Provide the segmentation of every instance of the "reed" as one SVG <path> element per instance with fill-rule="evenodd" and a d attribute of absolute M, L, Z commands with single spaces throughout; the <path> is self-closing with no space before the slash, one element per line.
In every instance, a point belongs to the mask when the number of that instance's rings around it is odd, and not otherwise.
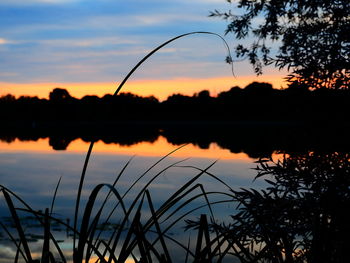
<path fill-rule="evenodd" d="M 280 160 L 262 159 L 258 161 L 257 178 L 269 176 L 266 189 L 233 189 L 217 176 L 211 173 L 210 169 L 216 162 L 210 164 L 204 168 L 183 165 L 183 160 L 172 163 L 154 174 L 143 186 L 139 183 L 173 153 L 183 147 L 178 148 L 161 158 L 147 169 L 122 193 L 118 188 L 118 184 L 131 160 L 124 165 L 112 184 L 102 183 L 94 186 L 83 208 L 81 204 L 82 192 L 94 143 L 91 141 L 84 163 L 77 192 L 73 224 L 60 219 L 53 213 L 61 178 L 58 182 L 52 198 L 51 207 L 39 212 L 35 210 L 19 196 L 5 186 L 0 185 L 0 189 L 11 216 L 11 228 L 0 221 L 0 226 L 16 249 L 13 262 L 39 263 L 70 262 L 122 263 L 132 260 L 139 263 L 162 262 L 221 262 L 225 260 L 237 262 L 276 262 L 280 263 L 305 262 L 350 262 L 348 238 L 350 234 L 348 209 L 350 205 L 350 153 L 324 153 L 310 152 L 302 154 L 286 155 Z M 155 204 L 150 188 L 159 177 L 169 170 L 174 168 L 193 169 L 194 175 L 173 193 L 160 205 Z M 42 246 L 40 256 L 34 256 L 26 228 L 20 217 L 21 213 L 30 214 L 42 230 Z M 73 235 L 72 260 L 65 255 L 51 227 L 58 224 L 68 229 Z M 122 81 L 115 92 L 115 97 L 128 79 L 139 66 L 161 48 L 180 38 L 195 34 L 208 34 L 222 37 L 214 33 L 206 32 L 191 32 L 171 39 L 156 48 L 143 58 Z M 231 216 L 232 223 L 219 222 L 215 215 L 215 205 L 237 203 L 237 208 Z M 209 176 L 228 191 L 207 191 L 205 185 L 200 183 L 200 177 Z M 190 230 L 188 241 L 179 240 L 170 234 L 185 222 L 184 231 Z M 199 219 L 194 220 L 190 217 L 205 209 L 206 214 L 200 214 Z M 137 192 L 132 197 L 130 201 L 131 192 Z M 185 257 L 179 257 L 179 250 Z"/>
<path fill-rule="evenodd" d="M 206 261 L 210 262 L 216 258 L 223 258 L 225 253 L 214 246 L 220 246 L 219 237 L 213 238 L 208 227 L 208 220 L 206 215 L 201 215 L 197 238 L 186 245 L 172 237 L 169 233 L 177 226 L 181 224 L 186 217 L 202 208 L 207 207 L 210 215 L 211 222 L 216 221 L 213 206 L 227 202 L 232 202 L 232 197 L 230 193 L 218 192 L 207 192 L 202 184 L 197 181 L 203 176 L 209 176 L 215 179 L 219 184 L 224 184 L 222 180 L 207 171 L 216 163 L 209 164 L 205 169 L 195 167 L 195 175 L 165 200 L 162 205 L 156 208 L 149 188 L 156 179 L 173 167 L 179 167 L 182 161 L 176 162 L 166 167 L 154 175 L 136 195 L 130 205 L 126 201 L 130 192 L 149 172 L 179 148 L 158 160 L 135 180 L 124 194 L 118 190 L 118 182 L 130 162 L 126 163 L 112 184 L 104 183 L 96 185 L 90 194 L 85 206 L 81 209 L 81 198 L 89 162 L 93 150 L 94 142 L 91 142 L 84 163 L 77 192 L 73 224 L 60 219 L 53 213 L 61 178 L 58 183 L 53 196 L 50 209 L 46 208 L 44 212 L 35 210 L 19 196 L 5 186 L 0 185 L 0 189 L 11 215 L 16 235 L 4 224 L 0 222 L 0 225 L 18 250 L 13 262 L 26 262 L 30 263 L 39 262 L 45 263 L 52 262 L 68 262 L 69 258 L 64 254 L 57 239 L 51 229 L 52 224 L 58 224 L 66 228 L 73 233 L 73 256 L 72 261 L 76 263 L 89 262 L 101 262 L 105 263 L 122 262 L 132 259 L 136 262 L 177 262 L 178 258 L 170 252 L 174 245 L 186 255 L 186 261 L 202 262 Z M 25 229 L 18 213 L 26 213 L 34 217 L 43 232 L 43 243 L 40 259 L 34 259 Z M 228 52 L 229 61 L 232 61 L 228 44 L 220 35 L 210 32 L 192 32 L 177 36 L 165 42 L 146 55 L 126 76 L 117 88 L 114 95 L 116 96 L 129 78 L 144 62 L 160 49 L 177 39 L 196 34 L 204 34 L 216 36 L 223 40 Z M 213 195 L 222 197 L 221 201 L 210 201 Z M 112 229 L 108 229 L 108 225 L 114 225 Z M 200 200 L 202 204 L 194 206 Z M 80 210 L 84 211 L 82 215 L 78 214 Z M 97 204 L 102 197 L 102 202 Z M 107 194 L 103 194 L 106 188 Z"/>
<path fill-rule="evenodd" d="M 23 262 L 69 262 L 66 256 L 62 251 L 58 242 L 51 230 L 51 223 L 57 223 L 75 233 L 77 244 L 73 252 L 73 262 L 124 262 L 131 258 L 136 262 L 178 262 L 171 252 L 174 246 L 182 250 L 183 255 L 187 255 L 189 261 L 201 262 L 204 258 L 212 260 L 218 256 L 217 249 L 211 249 L 216 245 L 211 242 L 212 235 L 209 231 L 206 214 L 201 216 L 197 236 L 194 241 L 195 247 L 187 246 L 176 240 L 170 234 L 177 227 L 182 225 L 185 218 L 195 212 L 206 207 L 209 211 L 211 223 L 216 221 L 213 206 L 227 202 L 232 202 L 232 197 L 229 193 L 219 192 L 209 192 L 197 181 L 203 176 L 212 176 L 208 171 L 215 163 L 210 164 L 204 169 L 196 168 L 197 173 L 165 200 L 160 206 L 156 207 L 149 188 L 154 181 L 168 170 L 179 165 L 180 161 L 169 165 L 154 175 L 138 193 L 130 204 L 125 204 L 130 192 L 137 184 L 132 184 L 124 193 L 120 193 L 117 184 L 129 162 L 125 165 L 113 184 L 99 184 L 92 190 L 84 207 L 82 217 L 74 227 L 58 218 L 47 208 L 43 212 L 35 210 L 15 193 L 3 186 L 1 188 L 5 201 L 13 219 L 18 238 L 2 223 L 1 226 L 17 248 L 17 256 L 14 262 L 20 262 L 20 258 Z M 21 222 L 19 212 L 25 212 L 35 217 L 43 232 L 43 242 L 40 260 L 32 258 L 32 252 L 30 248 L 27 235 Z M 221 201 L 211 201 L 211 196 L 222 195 Z M 135 182 L 145 176 L 152 169 L 147 169 Z M 101 203 L 97 204 L 100 196 L 103 198 Z M 113 229 L 106 228 L 109 225 L 115 225 Z M 166 157 L 162 157 L 156 164 L 160 163 Z M 108 189 L 107 193 L 103 194 L 102 189 Z M 52 200 L 56 200 L 56 190 Z M 149 168 L 155 168 L 154 164 Z"/>

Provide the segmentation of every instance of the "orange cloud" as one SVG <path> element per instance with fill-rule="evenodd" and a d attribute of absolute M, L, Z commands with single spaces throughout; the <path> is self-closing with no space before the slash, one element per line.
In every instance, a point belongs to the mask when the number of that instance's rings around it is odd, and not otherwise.
<path fill-rule="evenodd" d="M 286 86 L 281 75 L 265 75 L 257 77 L 258 76 L 228 77 L 202 78 L 201 79 L 187 78 L 180 78 L 169 80 L 133 80 L 126 83 L 121 91 L 124 92 L 131 92 L 143 96 L 150 96 L 152 95 L 162 100 L 166 99 L 170 94 L 179 93 L 186 95 L 191 95 L 204 89 L 209 90 L 212 96 L 216 96 L 219 92 L 227 90 L 234 86 L 244 87 L 253 81 L 266 82 L 273 84 L 274 88 L 278 88 Z M 33 96 L 37 96 L 43 98 L 47 98 L 51 90 L 56 87 L 66 88 L 72 96 L 80 98 L 86 95 L 93 95 L 102 96 L 106 94 L 113 94 L 119 83 L 48 83 L 26 83 L 24 84 L 0 82 L 0 96 L 8 94 L 12 94 L 18 97 L 22 95 Z"/>

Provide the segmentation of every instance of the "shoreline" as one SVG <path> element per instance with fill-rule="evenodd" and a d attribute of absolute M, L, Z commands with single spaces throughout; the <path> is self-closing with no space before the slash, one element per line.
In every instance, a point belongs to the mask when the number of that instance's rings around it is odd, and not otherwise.
<path fill-rule="evenodd" d="M 350 142 L 348 138 L 350 133 L 350 122 L 311 122 L 307 123 L 303 122 L 246 121 L 166 121 L 159 122 L 151 121 L 130 121 L 112 122 L 100 121 L 98 122 L 17 122 L 5 123 L 0 131 L 0 140 L 10 143 L 16 139 L 23 141 L 30 140 L 34 141 L 40 138 L 49 138 L 50 144 L 55 150 L 65 150 L 71 141 L 80 138 L 87 142 L 100 140 L 106 143 L 111 143 L 131 145 L 144 141 L 153 142 L 160 136 L 165 137 L 168 142 L 177 145 L 190 143 L 198 146 L 203 149 L 207 149 L 211 143 L 216 143 L 219 147 L 229 150 L 234 153 L 244 152 L 253 157 L 269 156 L 274 152 L 336 151 L 345 151 L 350 152 Z"/>

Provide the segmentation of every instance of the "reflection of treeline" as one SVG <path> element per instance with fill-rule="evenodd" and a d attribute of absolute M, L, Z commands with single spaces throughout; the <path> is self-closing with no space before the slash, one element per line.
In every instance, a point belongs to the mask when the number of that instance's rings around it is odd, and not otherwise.
<path fill-rule="evenodd" d="M 210 96 L 209 92 L 204 90 L 192 96 L 177 94 L 169 96 L 166 100 L 161 102 L 154 97 L 142 97 L 129 93 L 122 93 L 118 96 L 106 95 L 102 97 L 92 96 L 86 96 L 81 99 L 74 98 L 64 89 L 56 88 L 51 92 L 48 100 L 24 96 L 17 98 L 11 95 L 7 95 L 0 98 L 1 120 L 55 121 L 100 121 L 131 120 L 240 120 L 298 121 L 322 120 L 346 120 L 350 110 L 348 103 L 350 96 L 350 90 L 336 90 L 322 89 L 311 91 L 298 87 L 292 87 L 282 90 L 273 89 L 271 84 L 254 82 L 244 88 L 234 87 L 227 91 L 221 92 L 215 97 Z"/>
<path fill-rule="evenodd" d="M 267 157 L 271 156 L 273 152 L 279 152 L 296 153 L 308 151 L 328 151 L 349 152 L 350 146 L 350 140 L 348 140 L 349 129 L 347 125 L 330 126 L 318 124 L 314 125 L 301 125 L 292 123 L 248 122 L 244 123 L 204 122 L 180 122 L 147 124 L 138 122 L 120 122 L 98 125 L 85 123 L 76 125 L 71 123 L 59 128 L 55 125 L 37 125 L 36 128 L 24 127 L 0 130 L 0 141 L 12 142 L 17 139 L 21 141 L 35 141 L 41 138 L 49 138 L 49 145 L 55 150 L 66 150 L 71 142 L 79 138 L 86 142 L 101 141 L 106 144 L 116 144 L 130 146 L 145 141 L 153 143 L 162 135 L 171 145 L 178 146 L 189 143 L 197 146 L 202 149 L 208 149 L 211 143 L 217 144 L 220 148 L 228 150 L 233 153 L 245 153 L 252 158 Z"/>

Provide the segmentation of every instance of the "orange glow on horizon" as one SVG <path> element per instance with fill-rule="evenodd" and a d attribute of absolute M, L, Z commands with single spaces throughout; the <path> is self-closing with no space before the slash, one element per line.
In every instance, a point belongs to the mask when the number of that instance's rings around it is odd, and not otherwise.
<path fill-rule="evenodd" d="M 179 147 L 178 145 L 173 145 L 167 142 L 166 138 L 160 136 L 154 143 L 148 142 L 142 142 L 129 146 L 124 146 L 117 144 L 106 144 L 101 141 L 95 142 L 93 152 L 103 154 L 135 155 L 149 157 L 159 157 L 164 156 Z M 211 143 L 209 149 L 202 149 L 195 145 L 189 144 L 175 152 L 172 156 L 180 158 L 202 158 L 226 160 L 237 160 L 251 162 L 252 159 L 248 157 L 245 153 L 232 153 L 226 149 L 222 149 L 214 143 Z M 44 139 L 40 139 L 36 141 L 21 141 L 17 139 L 10 143 L 0 141 L 0 152 L 35 152 L 48 154 L 56 153 L 49 144 L 48 138 Z M 78 139 L 71 142 L 67 148 L 67 152 L 83 153 L 87 152 L 89 146 L 89 142 L 86 142 L 80 139 Z"/>
<path fill-rule="evenodd" d="M 261 76 L 246 76 L 234 78 L 233 76 L 227 77 L 206 78 L 198 79 L 189 78 L 166 80 L 132 80 L 126 83 L 120 92 L 130 92 L 142 96 L 154 96 L 160 100 L 164 100 L 170 95 L 177 93 L 191 96 L 195 93 L 205 90 L 210 90 L 211 96 L 215 96 L 220 92 L 228 90 L 234 86 L 239 86 L 243 88 L 254 81 L 271 83 L 276 88 L 280 88 L 286 86 L 282 75 L 263 75 Z M 56 87 L 67 89 L 72 96 L 77 98 L 81 98 L 86 95 L 96 95 L 100 97 L 106 94 L 113 94 L 118 86 L 118 83 L 59 83 L 12 83 L 0 82 L 0 96 L 11 94 L 17 97 L 24 95 L 27 96 L 37 96 L 40 98 L 48 98 L 49 93 Z"/>

